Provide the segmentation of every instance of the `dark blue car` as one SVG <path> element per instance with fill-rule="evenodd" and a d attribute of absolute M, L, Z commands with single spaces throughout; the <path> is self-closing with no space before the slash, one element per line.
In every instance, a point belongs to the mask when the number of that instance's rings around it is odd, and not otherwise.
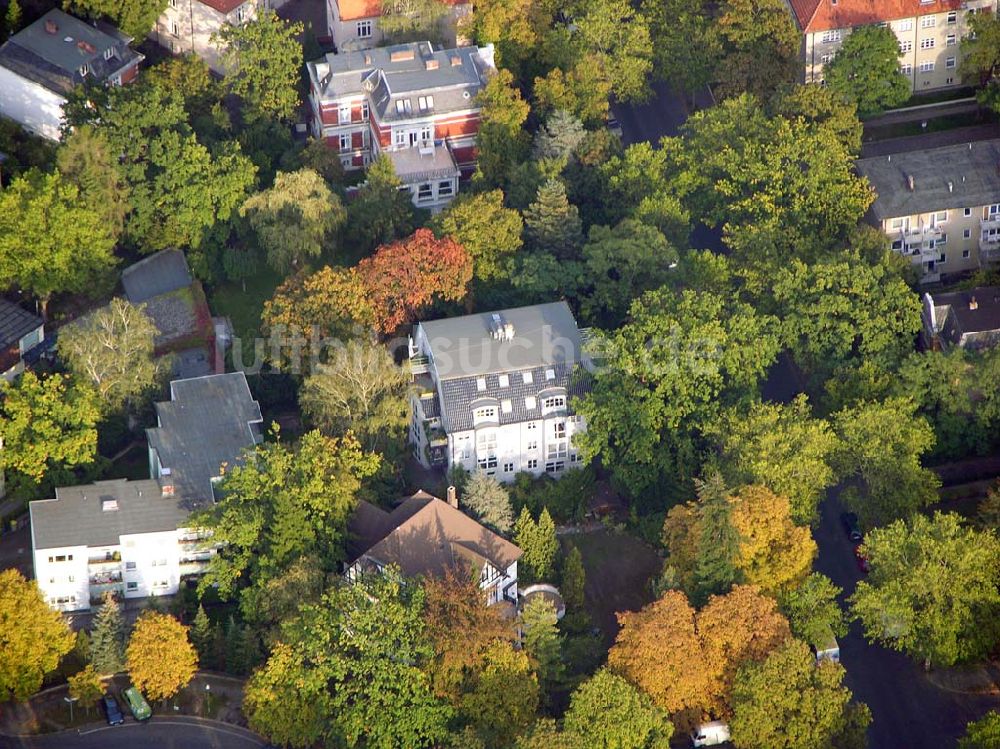
<path fill-rule="evenodd" d="M 103 697 L 102 701 L 108 724 L 112 726 L 121 725 L 124 723 L 124 716 L 116 699 L 113 695 L 106 693 Z"/>

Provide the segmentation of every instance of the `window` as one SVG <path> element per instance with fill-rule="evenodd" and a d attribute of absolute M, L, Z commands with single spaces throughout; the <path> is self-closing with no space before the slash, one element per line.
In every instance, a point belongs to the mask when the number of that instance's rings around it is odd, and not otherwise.
<path fill-rule="evenodd" d="M 822 43 L 828 43 L 839 42 L 842 37 L 842 32 L 839 30 L 831 30 L 823 33 L 823 35 L 821 39 Z"/>
<path fill-rule="evenodd" d="M 236 18 L 239 23 L 243 22 L 246 16 L 246 8 L 243 6 L 241 6 L 236 9 Z"/>
<path fill-rule="evenodd" d="M 971 229 L 967 228 L 963 230 L 963 239 L 967 239 L 971 238 Z"/>
<path fill-rule="evenodd" d="M 75 581 L 75 576 L 71 575 L 67 577 L 69 583 L 74 583 Z"/>
<path fill-rule="evenodd" d="M 420 135 L 420 140 L 426 142 L 432 141 L 432 130 L 430 126 L 426 126 L 421 128 Z"/>
<path fill-rule="evenodd" d="M 993 204 L 988 206 L 987 210 L 988 216 L 992 219 L 998 214 L 1000 214 L 1000 204 Z"/>
<path fill-rule="evenodd" d="M 163 588 L 167 588 L 169 584 L 169 580 L 159 580 L 153 583 L 153 587 L 162 589 Z"/>
<path fill-rule="evenodd" d="M 907 63 L 900 65 L 900 70 L 903 75 L 907 76 L 911 76 L 913 72 L 913 68 L 912 64 Z"/>
<path fill-rule="evenodd" d="M 131 590 L 135 590 L 138 588 L 138 584 L 139 583 L 132 581 L 126 583 L 126 590 L 133 591 Z"/>
<path fill-rule="evenodd" d="M 417 195 L 418 201 L 425 202 L 433 199 L 433 192 L 432 185 L 428 183 L 419 184 Z"/>
<path fill-rule="evenodd" d="M 956 56 L 950 56 L 946 58 L 946 69 L 956 69 Z"/>
<path fill-rule="evenodd" d="M 894 240 L 891 244 L 891 249 L 899 251 L 903 249 L 903 244 L 902 240 Z"/>
<path fill-rule="evenodd" d="M 369 118 L 369 106 L 366 100 L 365 102 L 362 102 L 361 109 L 362 116 L 362 120 L 367 121 Z"/>
<path fill-rule="evenodd" d="M 493 430 L 486 430 L 478 433 L 477 436 L 477 449 L 481 450 L 484 452 L 496 450 L 497 444 L 496 432 Z"/>
<path fill-rule="evenodd" d="M 957 22 L 957 11 L 952 11 L 947 14 L 946 23 L 949 25 L 955 25 Z"/>
<path fill-rule="evenodd" d="M 566 457 L 567 453 L 567 442 L 563 439 L 562 441 L 551 443 L 547 445 L 547 459 L 550 459 L 562 457 Z"/>
<path fill-rule="evenodd" d="M 566 435 L 566 431 L 565 422 L 560 421 L 553 424 L 553 434 L 556 439 L 565 439 Z"/>
<path fill-rule="evenodd" d="M 513 472 L 514 468 L 514 462 L 504 462 L 502 472 L 509 473 Z"/>
<path fill-rule="evenodd" d="M 824 54 L 820 56 L 820 61 L 822 65 L 826 65 L 830 63 L 834 56 L 830 54 Z"/>
<path fill-rule="evenodd" d="M 451 181 L 440 181 L 438 187 L 438 193 L 439 197 L 445 197 L 450 196 L 454 194 L 454 190 L 453 185 Z M 506 375 L 502 376 L 506 378 Z"/>
<path fill-rule="evenodd" d="M 932 226 L 947 222 L 948 218 L 948 211 L 944 210 L 932 214 L 932 220 L 931 222 Z"/>
<path fill-rule="evenodd" d="M 913 48 L 913 44 L 912 40 L 906 40 L 899 43 L 900 53 L 903 54 L 911 52 Z"/>
<path fill-rule="evenodd" d="M 405 131 L 401 130 L 394 130 L 394 142 L 397 147 L 405 147 L 407 144 L 407 135 Z"/>
<path fill-rule="evenodd" d="M 962 258 L 967 260 L 970 256 L 970 250 L 967 249 L 962 251 Z"/>
<path fill-rule="evenodd" d="M 134 561 L 127 561 L 125 566 L 126 570 L 135 570 L 136 568 L 136 562 Z"/>
<path fill-rule="evenodd" d="M 970 208 L 965 208 L 963 211 L 963 215 L 966 217 L 970 217 L 972 214 L 972 209 Z"/>
<path fill-rule="evenodd" d="M 501 411 L 508 414 L 512 412 L 512 400 L 506 400 L 501 401 Z"/>
<path fill-rule="evenodd" d="M 945 264 L 947 258 L 946 256 L 943 252 L 939 257 L 938 263 L 941 264 Z"/>
<path fill-rule="evenodd" d="M 109 48 L 105 50 L 103 54 L 104 60 L 109 60 L 113 57 L 115 53 L 115 49 L 113 47 L 109 47 Z"/>
<path fill-rule="evenodd" d="M 561 472 L 564 468 L 564 461 L 555 461 L 553 462 L 547 462 L 545 470 L 550 473 Z"/>
<path fill-rule="evenodd" d="M 903 230 L 904 226 L 905 218 L 893 218 L 890 222 L 890 228 L 893 230 Z"/>
<path fill-rule="evenodd" d="M 480 393 L 486 390 L 486 381 L 485 377 L 478 377 L 476 381 L 477 385 L 477 389 Z"/>
<path fill-rule="evenodd" d="M 528 410 L 534 410 L 537 406 L 537 402 L 535 396 L 527 396 L 525 399 L 525 408 Z M 529 429 L 534 427 L 534 425 L 529 425 Z"/>
<path fill-rule="evenodd" d="M 578 453 L 574 452 L 575 453 L 571 453 L 569 459 L 571 464 L 572 463 L 576 463 L 581 461 L 581 457 Z"/>
<path fill-rule="evenodd" d="M 942 233 L 941 237 L 935 241 L 935 246 L 938 247 L 946 245 L 947 241 L 947 233 Z"/>
<path fill-rule="evenodd" d="M 529 440 L 526 445 L 526 450 L 533 451 L 538 449 L 538 444 L 537 440 Z"/>
<path fill-rule="evenodd" d="M 357 23 L 356 28 L 356 34 L 358 38 L 370 38 L 372 35 L 372 22 L 369 20 L 365 20 Z"/>
<path fill-rule="evenodd" d="M 477 420 L 496 419 L 496 407 L 484 407 L 475 410 L 474 415 L 474 419 Z"/>
<path fill-rule="evenodd" d="M 919 72 L 932 72 L 935 67 L 935 63 L 932 61 L 928 61 L 920 63 L 919 68 Z"/>
<path fill-rule="evenodd" d="M 420 111 L 425 112 L 433 109 L 434 103 L 433 96 L 420 96 L 418 99 L 418 106 Z"/>
<path fill-rule="evenodd" d="M 530 370 L 522 373 L 522 379 L 525 384 L 533 384 L 533 374 Z"/>
<path fill-rule="evenodd" d="M 556 397 L 546 398 L 543 402 L 543 410 L 565 408 L 565 398 L 561 396 Z"/>
<path fill-rule="evenodd" d="M 351 136 L 349 133 L 343 133 L 339 135 L 339 151 L 346 151 L 350 150 L 352 145 Z"/>
<path fill-rule="evenodd" d="M 554 369 L 545 369 L 545 377 L 547 381 L 555 380 L 555 374 Z"/>
<path fill-rule="evenodd" d="M 407 114 L 407 115 L 412 113 L 412 107 L 410 99 L 400 99 L 396 101 L 396 110 L 398 114 Z"/>
<path fill-rule="evenodd" d="M 920 49 L 925 50 L 934 49 L 936 40 L 932 37 L 928 37 L 920 39 Z"/>
<path fill-rule="evenodd" d="M 921 17 L 920 22 L 920 28 L 924 29 L 931 28 L 935 27 L 936 23 L 936 17 L 932 15 L 929 15 Z"/>
<path fill-rule="evenodd" d="M 349 106 L 340 106 L 338 112 L 338 118 L 339 124 L 349 124 L 351 121 L 351 110 Z"/>
<path fill-rule="evenodd" d="M 898 21 L 897 28 L 898 31 L 908 31 L 912 30 L 912 19 L 907 19 L 899 22 Z"/>
<path fill-rule="evenodd" d="M 177 23 L 175 22 L 171 22 L 171 34 L 176 37 L 179 36 L 179 32 Z"/>
<path fill-rule="evenodd" d="M 538 460 L 533 458 L 527 460 L 526 465 L 528 469 L 533 469 L 533 470 L 537 469 L 538 465 Z"/>
<path fill-rule="evenodd" d="M 509 376 L 506 374 L 500 374 L 498 377 L 498 382 L 500 387 L 504 388 L 509 387 Z"/>
<path fill-rule="evenodd" d="M 957 43 L 957 34 L 948 34 L 946 38 L 946 46 L 955 46 Z"/>

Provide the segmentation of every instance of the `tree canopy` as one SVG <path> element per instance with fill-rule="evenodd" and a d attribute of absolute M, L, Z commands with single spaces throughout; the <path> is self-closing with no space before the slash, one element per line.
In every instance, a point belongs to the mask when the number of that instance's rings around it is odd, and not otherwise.
<path fill-rule="evenodd" d="M 824 75 L 827 88 L 855 102 L 861 115 L 871 115 L 900 106 L 909 98 L 911 89 L 910 81 L 899 69 L 899 41 L 892 28 L 875 25 L 866 25 L 853 30 L 844 41 L 831 62 L 824 67 Z"/>
<path fill-rule="evenodd" d="M 130 636 L 126 654 L 126 666 L 133 684 L 148 697 L 153 700 L 169 699 L 189 683 L 197 671 L 198 661 L 197 654 L 188 637 L 188 629 L 173 616 L 153 611 L 147 611 L 140 615 Z"/>

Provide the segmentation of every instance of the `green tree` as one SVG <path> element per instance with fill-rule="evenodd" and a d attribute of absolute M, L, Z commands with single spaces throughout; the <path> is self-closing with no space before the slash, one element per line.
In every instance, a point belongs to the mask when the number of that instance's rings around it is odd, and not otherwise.
<path fill-rule="evenodd" d="M 282 642 L 277 642 L 265 665 L 256 671 L 246 683 L 242 707 L 253 730 L 268 737 L 274 743 L 304 749 L 315 745 L 328 729 L 327 718 L 332 709 L 327 691 L 327 677 L 324 672 L 308 663 L 305 654 Z"/>
<path fill-rule="evenodd" d="M 861 115 L 871 115 L 899 106 L 909 98 L 911 89 L 909 80 L 899 69 L 899 41 L 892 29 L 875 25 L 858 27 L 848 35 L 833 59 L 824 69 L 826 85 L 832 91 L 854 101 Z"/>
<path fill-rule="evenodd" d="M 813 128 L 830 132 L 852 156 L 860 153 L 863 126 L 857 115 L 857 107 L 854 102 L 845 100 L 825 86 L 814 83 L 787 87 L 771 100 L 770 107 L 773 113 L 789 120 L 800 119 Z"/>
<path fill-rule="evenodd" d="M 705 0 L 644 0 L 641 6 L 641 12 L 648 21 L 653 47 L 653 76 L 668 82 L 674 89 L 693 95 L 706 88 L 714 79 L 718 59 L 721 53 L 719 36 L 714 31 L 711 12 Z"/>
<path fill-rule="evenodd" d="M 119 604 L 112 593 L 107 592 L 94 620 L 90 644 L 90 660 L 96 671 L 103 675 L 117 673 L 125 667 L 126 631 Z"/>
<path fill-rule="evenodd" d="M 223 250 L 222 259 L 223 270 L 227 280 L 241 283 L 243 292 L 246 293 L 246 280 L 253 277 L 259 272 L 258 255 L 251 249 L 228 246 Z"/>
<path fill-rule="evenodd" d="M 559 544 L 555 532 L 555 525 L 546 507 L 542 509 L 537 522 L 533 518 L 526 505 L 522 510 L 514 527 L 515 542 L 523 551 L 522 561 L 525 568 L 523 574 L 527 579 L 544 580 L 552 575 Z"/>
<path fill-rule="evenodd" d="M 862 710 L 864 724 L 870 723 L 870 714 L 864 705 L 851 705 L 851 691 L 841 684 L 846 671 L 840 664 L 826 659 L 817 664 L 808 647 L 800 641 L 792 640 L 776 650 L 761 663 L 749 663 L 741 668 L 736 677 L 733 694 L 733 716 L 730 723 L 734 745 L 740 749 L 754 749 L 767 746 L 777 749 L 830 749 L 838 744 L 837 740 L 851 724 L 851 711 Z"/>
<path fill-rule="evenodd" d="M 844 500 L 865 524 L 876 524 L 907 516 L 914 511 L 937 501 L 940 482 L 936 474 L 920 465 L 920 456 L 932 447 L 934 440 L 933 432 L 924 418 L 915 414 L 914 404 L 907 399 L 890 398 L 880 402 L 865 402 L 837 413 L 833 418 L 834 428 L 840 439 L 841 448 L 835 457 L 834 466 L 841 477 L 856 477 L 862 479 L 865 491 L 861 492 L 850 486 L 842 495 Z"/>
<path fill-rule="evenodd" d="M 73 676 L 68 677 L 69 697 L 79 701 L 89 715 L 90 709 L 104 693 L 103 681 L 92 665 L 88 665 Z"/>
<path fill-rule="evenodd" d="M 304 413 L 326 434 L 341 437 L 352 431 L 366 450 L 384 451 L 393 446 L 398 450 L 405 439 L 405 432 L 409 419 L 409 405 L 407 400 L 409 380 L 405 371 L 397 366 L 386 348 L 369 340 L 353 340 L 333 349 L 326 363 L 320 365 L 304 380 L 300 395 L 300 403 Z"/>
<path fill-rule="evenodd" d="M 7 38 L 11 36 L 21 29 L 22 13 L 18 0 L 8 0 L 7 8 L 5 14 L 3 27 Z"/>
<path fill-rule="evenodd" d="M 17 569 L 8 569 L 0 572 L 0 630 L 5 634 L 0 645 L 0 696 L 5 701 L 12 699 L 23 702 L 41 688 L 44 677 L 58 666 L 61 658 L 73 649 L 75 637 L 60 613 L 51 609 L 34 581 L 27 581 Z"/>
<path fill-rule="evenodd" d="M 721 42 L 722 54 L 717 67 L 718 91 L 725 97 L 737 96 L 743 93 L 751 93 L 764 99 L 784 85 L 792 84 L 798 76 L 801 66 L 798 58 L 800 42 L 799 34 L 791 15 L 782 0 L 728 0 L 721 7 L 715 23 L 715 31 Z"/>
<path fill-rule="evenodd" d="M 344 171 L 340 156 L 336 149 L 330 148 L 323 139 L 310 137 L 306 145 L 300 153 L 299 157 L 301 168 L 310 169 L 320 174 L 331 186 L 339 184 L 344 180 Z"/>
<path fill-rule="evenodd" d="M 94 391 L 73 381 L 69 376 L 54 373 L 40 380 L 32 371 L 25 371 L 13 385 L 5 382 L 0 389 L 4 397 L 0 405 L 0 433 L 4 448 L 0 454 L 0 463 L 5 469 L 15 471 L 37 484 L 49 473 L 55 470 L 90 464 L 96 455 L 99 411 Z"/>
<path fill-rule="evenodd" d="M 507 490 L 493 477 L 478 471 L 473 473 L 465 488 L 462 504 L 466 508 L 485 525 L 499 533 L 509 533 L 514 523 L 513 512 Z"/>
<path fill-rule="evenodd" d="M 561 109 L 557 109 L 548 115 L 545 122 L 535 135 L 533 146 L 533 154 L 536 159 L 547 160 L 564 165 L 568 163 L 573 153 L 578 147 L 586 135 L 586 131 L 581 121 L 571 113 Z"/>
<path fill-rule="evenodd" d="M 742 576 L 738 569 L 740 537 L 733 522 L 733 508 L 728 490 L 721 476 L 717 474 L 697 483 L 698 497 L 698 550 L 694 561 L 691 598 L 696 605 L 706 603 L 710 595 L 725 594 Z"/>
<path fill-rule="evenodd" d="M 577 208 L 568 201 L 565 185 L 561 180 L 553 178 L 548 180 L 539 187 L 536 199 L 524 212 L 525 232 L 530 245 L 534 250 L 548 252 L 562 259 L 571 259 L 578 254 L 583 242 L 582 227 Z"/>
<path fill-rule="evenodd" d="M 964 526 L 959 515 L 935 512 L 932 518 L 916 513 L 907 521 L 899 520 L 869 533 L 862 548 L 870 563 L 870 576 L 859 583 L 850 600 L 853 614 L 861 620 L 867 638 L 908 654 L 929 666 L 948 666 L 958 662 L 983 657 L 997 642 L 1000 593 L 994 583 L 1000 570 L 1000 542 L 992 530 L 978 531 Z"/>
<path fill-rule="evenodd" d="M 539 681 L 547 693 L 562 678 L 564 667 L 561 654 L 562 638 L 559 633 L 556 611 L 551 601 L 536 596 L 527 603 L 521 615 L 522 641 L 524 649 L 533 662 Z"/>
<path fill-rule="evenodd" d="M 793 634 L 807 643 L 815 645 L 820 643 L 831 632 L 835 637 L 844 637 L 847 633 L 847 622 L 837 600 L 842 590 L 823 574 L 814 571 L 798 587 L 784 592 L 779 599 L 781 609 L 788 619 Z"/>
<path fill-rule="evenodd" d="M 318 173 L 307 168 L 294 172 L 278 172 L 271 188 L 255 194 L 246 200 L 240 209 L 240 214 L 248 218 L 267 257 L 268 264 L 279 273 L 285 274 L 320 256 L 323 251 L 333 249 L 332 239 L 335 232 L 346 222 L 347 213 L 337 195 L 333 193 Z"/>
<path fill-rule="evenodd" d="M 58 341 L 58 350 L 60 357 L 79 380 L 91 384 L 99 396 L 104 408 L 113 411 L 136 404 L 156 385 L 160 369 L 158 362 L 154 359 L 154 340 L 159 331 L 145 311 L 145 304 L 137 307 L 116 296 L 109 304 L 61 329 Z"/>
<path fill-rule="evenodd" d="M 223 49 L 222 61 L 226 71 L 226 81 L 231 91 L 242 99 L 247 120 L 273 119 L 291 120 L 299 103 L 298 84 L 303 61 L 302 46 L 296 38 L 304 30 L 301 23 L 283 21 L 271 10 L 261 10 L 252 21 L 238 25 L 226 25 L 213 38 Z"/>
<path fill-rule="evenodd" d="M 504 207 L 504 194 L 498 189 L 480 193 L 462 194 L 433 219 L 432 224 L 435 232 L 439 237 L 450 236 L 463 246 L 472 258 L 474 278 L 478 281 L 486 283 L 509 278 L 513 270 L 512 259 L 522 245 L 523 220 L 517 211 Z"/>
<path fill-rule="evenodd" d="M 38 297 L 44 318 L 53 294 L 63 292 L 99 294 L 115 262 L 113 254 L 114 237 L 102 214 L 80 198 L 79 188 L 58 173 L 47 174 L 32 170 L 12 181 L 0 194 L 0 273 L 9 283 L 18 285 Z"/>
<path fill-rule="evenodd" d="M 598 53 L 590 52 L 578 56 L 571 63 L 562 63 L 568 67 L 565 71 L 560 67 L 554 67 L 543 77 L 535 77 L 533 91 L 535 100 L 534 107 L 536 113 L 548 115 L 560 110 L 566 111 L 591 126 L 602 126 L 607 119 L 612 88 L 606 57 Z"/>
<path fill-rule="evenodd" d="M 167 700 L 188 685 L 196 673 L 198 664 L 197 654 L 188 637 L 187 628 L 172 616 L 147 610 L 139 617 L 131 634 L 126 652 L 126 666 L 133 684 L 148 697 L 153 700 Z"/>
<path fill-rule="evenodd" d="M 1000 18 L 990 13 L 973 13 L 966 16 L 970 32 L 961 39 L 961 63 L 959 71 L 965 80 L 972 79 L 981 86 L 989 84 L 988 88 L 995 89 L 993 82 L 1000 70 Z M 980 91 L 979 96 L 986 92 Z"/>
<path fill-rule="evenodd" d="M 504 185 L 513 166 L 521 162 L 527 151 L 528 141 L 523 125 L 530 111 L 530 105 L 524 101 L 519 90 L 515 87 L 513 75 L 502 67 L 487 82 L 477 95 L 477 102 L 480 107 L 481 122 L 477 140 L 478 151 L 477 168 L 473 181 L 491 187 L 498 187 Z M 488 13 L 488 7 L 493 3 L 487 3 L 485 7 L 478 8 L 475 16 Z M 502 3 L 510 0 L 498 0 Z"/>
<path fill-rule="evenodd" d="M 112 237 L 116 239 L 121 236 L 129 209 L 128 188 L 116 159 L 112 154 L 106 137 L 91 125 L 85 125 L 76 129 L 66 137 L 56 152 L 56 166 L 63 179 L 77 187 L 80 199 L 102 217 L 105 224 L 110 228 Z"/>
<path fill-rule="evenodd" d="M 582 556 L 578 547 L 574 543 L 564 558 L 560 591 L 568 610 L 573 611 L 582 611 L 585 600 L 585 593 L 586 573 Z"/>
<path fill-rule="evenodd" d="M 200 663 L 204 665 L 208 664 L 212 656 L 214 633 L 214 628 L 204 609 L 203 605 L 199 603 L 198 609 L 189 631 L 190 639 L 198 654 Z"/>
<path fill-rule="evenodd" d="M 368 166 L 365 181 L 349 204 L 346 231 L 349 246 L 354 246 L 359 254 L 366 255 L 378 245 L 389 243 L 411 233 L 415 223 L 412 201 L 408 192 L 399 190 L 401 183 L 396 175 L 392 161 L 383 153 Z"/>
<path fill-rule="evenodd" d="M 581 749 L 649 749 L 666 748 L 673 733 L 673 727 L 666 712 L 654 705 L 650 697 L 621 677 L 605 669 L 601 669 L 572 693 L 569 709 L 566 714 L 564 728 L 566 732 L 577 736 Z"/>
<path fill-rule="evenodd" d="M 253 460 L 229 470 L 222 483 L 222 499 L 197 519 L 212 530 L 215 538 L 225 549 L 213 558 L 201 583 L 202 591 L 216 585 L 222 598 L 232 598 L 248 581 L 259 586 L 288 568 L 298 557 L 315 553 L 331 566 L 342 558 L 346 523 L 354 507 L 362 479 L 374 473 L 379 463 L 377 456 L 363 453 L 357 440 L 349 435 L 341 439 L 326 437 L 313 430 L 303 436 L 295 450 L 278 441 L 259 446 L 253 455 Z"/>
<path fill-rule="evenodd" d="M 959 739 L 958 749 L 1000 749 L 1000 715 L 995 711 L 991 711 L 977 721 L 970 722 L 967 726 L 966 735 Z"/>
<path fill-rule="evenodd" d="M 652 69 L 653 47 L 647 21 L 627 0 L 592 0 L 584 5 L 586 11 L 576 19 L 578 37 L 577 42 L 585 51 L 591 53 L 605 70 L 615 98 L 620 101 L 644 101 L 650 94 L 647 79 Z"/>
<path fill-rule="evenodd" d="M 789 404 L 755 403 L 746 411 L 737 408 L 726 412 L 713 431 L 721 446 L 721 470 L 731 485 L 760 484 L 791 501 L 793 519 L 799 523 L 812 523 L 818 518 L 818 504 L 827 489 L 835 483 L 836 475 L 831 464 L 840 442 L 827 421 L 813 417 L 805 395 L 801 395 Z"/>
<path fill-rule="evenodd" d="M 484 665 L 477 674 L 471 687 L 462 697 L 461 712 L 467 717 L 486 747 L 508 747 L 535 722 L 539 702 L 539 684 L 526 651 L 514 649 L 510 643 L 495 641 L 486 651 L 483 657 Z"/>
<path fill-rule="evenodd" d="M 138 40 L 144 39 L 150 32 L 159 17 L 165 10 L 167 6 L 166 0 L 123 0 L 119 2 L 108 0 L 63 0 L 64 10 L 94 18 L 106 18 L 128 36 Z"/>
<path fill-rule="evenodd" d="M 678 254 L 658 229 L 631 219 L 626 219 L 613 228 L 595 225 L 590 230 L 588 239 L 583 248 L 586 277 L 591 280 L 592 288 L 581 301 L 581 308 L 586 318 L 599 323 L 619 323 L 624 317 L 633 301 L 644 292 L 658 288 L 667 282 L 671 271 L 678 263 Z"/>

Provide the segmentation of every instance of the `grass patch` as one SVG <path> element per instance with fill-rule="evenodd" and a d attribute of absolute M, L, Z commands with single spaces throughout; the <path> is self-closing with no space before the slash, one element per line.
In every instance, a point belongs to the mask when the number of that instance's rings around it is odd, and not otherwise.
<path fill-rule="evenodd" d="M 864 142 L 878 141 L 901 137 L 917 135 L 983 124 L 984 120 L 982 114 L 975 112 L 969 112 L 928 119 L 926 129 L 922 125 L 922 120 L 870 128 L 865 131 Z"/>
<path fill-rule="evenodd" d="M 210 291 L 209 302 L 214 314 L 227 317 L 231 320 L 236 335 L 249 342 L 259 334 L 264 303 L 273 296 L 275 290 L 284 279 L 269 268 L 264 268 L 261 272 L 247 279 L 245 292 L 241 282 L 228 282 L 217 285 Z"/>
<path fill-rule="evenodd" d="M 902 108 L 966 99 L 975 95 L 975 88 L 971 87 L 961 87 L 956 89 L 949 89 L 927 94 L 915 94 L 908 99 L 901 107 Z"/>
<path fill-rule="evenodd" d="M 124 478 L 131 480 L 144 480 L 149 478 L 149 462 L 148 455 L 142 443 L 134 443 L 127 451 L 112 463 L 105 478 L 110 479 Z"/>

